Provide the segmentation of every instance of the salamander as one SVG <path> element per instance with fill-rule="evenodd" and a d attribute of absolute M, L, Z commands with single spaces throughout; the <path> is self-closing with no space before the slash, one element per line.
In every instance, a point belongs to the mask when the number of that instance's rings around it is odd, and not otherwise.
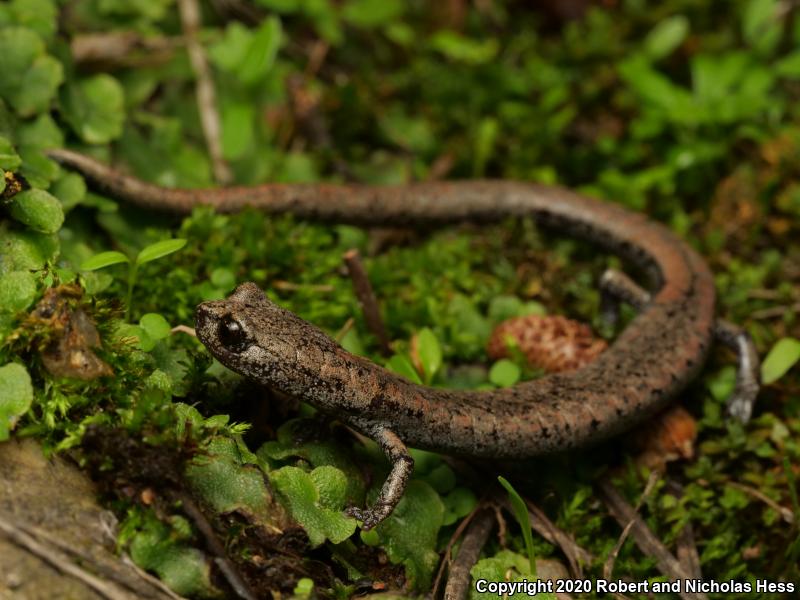
<path fill-rule="evenodd" d="M 350 507 L 349 513 L 370 529 L 387 517 L 401 498 L 414 464 L 406 446 L 470 457 L 518 459 L 562 451 L 592 444 L 624 431 L 661 409 L 699 374 L 715 338 L 735 349 L 739 365 L 736 387 L 728 403 L 728 412 L 746 422 L 759 388 L 759 358 L 746 332 L 715 318 L 715 288 L 711 272 L 701 256 L 666 227 L 615 204 L 595 200 L 562 188 L 514 181 L 429 182 L 395 186 L 344 184 L 270 184 L 201 190 L 169 189 L 147 183 L 70 150 L 50 151 L 55 160 L 82 173 L 98 191 L 145 208 L 185 214 L 198 205 L 209 205 L 221 212 L 234 212 L 249 206 L 271 213 L 290 213 L 298 217 L 367 226 L 441 224 L 468 221 L 483 223 L 510 218 L 532 217 L 540 225 L 596 244 L 640 268 L 649 282 L 645 290 L 620 271 L 608 271 L 599 281 L 603 296 L 614 303 L 629 302 L 639 311 L 610 347 L 590 364 L 572 373 L 553 374 L 508 388 L 489 391 L 460 391 L 418 385 L 366 359 L 347 352 L 322 330 L 269 300 L 255 283 L 242 283 L 227 299 L 201 303 L 196 310 L 196 336 L 221 363 L 246 377 L 307 402 L 378 442 L 393 466 L 376 502 L 369 508 Z"/>

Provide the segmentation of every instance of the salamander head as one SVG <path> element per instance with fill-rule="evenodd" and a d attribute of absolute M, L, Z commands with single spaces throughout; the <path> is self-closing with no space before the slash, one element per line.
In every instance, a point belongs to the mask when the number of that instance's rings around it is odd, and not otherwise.
<path fill-rule="evenodd" d="M 338 351 L 337 344 L 322 331 L 272 302 L 264 294 L 254 283 L 244 283 L 236 288 L 232 295 L 223 300 L 202 303 L 196 308 L 195 319 L 197 337 L 219 361 L 232 370 L 278 390 L 291 394 L 317 381 L 324 354 Z"/>

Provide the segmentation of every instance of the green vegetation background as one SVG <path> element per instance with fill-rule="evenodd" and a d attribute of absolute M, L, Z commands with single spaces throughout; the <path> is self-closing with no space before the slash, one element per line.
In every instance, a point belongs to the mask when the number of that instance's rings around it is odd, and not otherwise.
<path fill-rule="evenodd" d="M 598 317 L 597 276 L 614 262 L 573 241 L 545 235 L 528 222 L 400 236 L 401 243 L 384 243 L 352 226 L 325 226 L 253 213 L 225 217 L 201 208 L 183 220 L 137 211 L 89 191 L 81 177 L 60 168 L 43 154 L 45 148 L 71 146 L 165 186 L 204 187 L 215 185 L 197 110 L 195 76 L 182 43 L 179 13 L 173 0 L 14 0 L 0 5 L 0 168 L 23 177 L 31 188 L 16 195 L 6 188 L 0 207 L 0 436 L 37 436 L 50 451 L 69 451 L 91 464 L 98 446 L 80 442 L 87 431 L 114 431 L 162 452 L 198 454 L 184 472 L 189 490 L 218 513 L 240 515 L 228 531 L 230 550 L 244 564 L 257 549 L 245 532 L 275 524 L 278 505 L 305 529 L 303 554 L 265 585 L 284 593 L 350 595 L 362 578 L 379 578 L 411 595 L 429 589 L 437 560 L 457 524 L 476 504 L 476 493 L 436 456 L 420 453 L 407 500 L 386 524 L 366 535 L 340 511 L 348 502 L 362 503 L 385 467 L 374 451 L 341 437 L 297 435 L 321 425 L 315 421 L 293 421 L 276 430 L 286 416 L 257 414 L 266 396 L 221 367 L 189 336 L 170 335 L 171 326 L 191 325 L 194 305 L 228 294 L 239 281 L 256 281 L 273 299 L 341 338 L 347 348 L 382 362 L 342 267 L 342 252 L 361 248 L 396 350 L 388 364 L 408 376 L 437 385 L 475 388 L 508 385 L 536 374 L 517 363 L 490 366 L 483 348 L 493 326 L 509 316 L 544 312 L 570 315 L 613 335 Z M 565 185 L 662 219 L 703 253 L 716 273 L 720 313 L 749 329 L 764 357 L 766 386 L 749 426 L 724 420 L 721 409 L 733 382 L 732 356 L 720 350 L 681 400 L 699 421 L 697 457 L 669 468 L 669 478 L 684 486 L 680 499 L 661 485 L 642 508 L 648 523 L 669 546 L 687 521 L 692 523 L 706 578 L 800 580 L 797 495 L 800 376 L 792 367 L 800 356 L 800 108 L 800 11 L 795 3 L 774 0 L 609 2 L 572 21 L 510 1 L 258 0 L 251 3 L 204 2 L 200 41 L 208 54 L 219 105 L 222 153 L 237 183 L 341 181 L 400 183 L 433 178 L 500 177 Z M 174 506 L 170 518 L 128 498 L 113 502 L 123 520 L 120 542 L 137 561 L 187 596 L 219 595 L 190 523 Z M 619 533 L 591 487 L 606 462 L 621 463 L 614 445 L 555 468 L 544 463 L 535 487 L 525 490 L 600 560 L 588 571 L 597 577 Z M 85 291 L 80 303 L 98 324 L 104 343 L 99 353 L 116 375 L 87 382 L 50 375 L 39 358 L 53 334 L 27 316 L 47 288 L 74 281 Z M 508 552 L 491 543 L 476 573 L 528 575 L 522 535 L 512 528 Z M 98 62 L 76 59 L 80 44 L 99 31 L 135 41 L 122 55 Z M 627 542 L 614 571 L 637 580 L 659 576 L 653 562 Z M 634 503 L 644 482 L 631 462 L 618 484 Z M 771 506 L 730 483 L 751 487 L 795 514 L 792 526 Z M 534 536 L 537 556 L 559 556 L 556 548 Z M 418 366 L 408 356 L 414 336 Z M 268 473 L 273 500 L 258 469 Z"/>

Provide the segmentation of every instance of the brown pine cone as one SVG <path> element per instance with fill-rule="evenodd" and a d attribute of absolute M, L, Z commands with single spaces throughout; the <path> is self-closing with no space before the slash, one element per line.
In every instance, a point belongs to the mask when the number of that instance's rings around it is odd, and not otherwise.
<path fill-rule="evenodd" d="M 509 356 L 509 347 L 517 346 L 531 366 L 541 368 L 548 372 L 562 372 L 576 370 L 589 363 L 607 348 L 607 343 L 602 339 L 595 337 L 588 325 L 560 316 L 549 316 L 530 315 L 509 319 L 499 324 L 494 330 L 487 345 L 487 351 L 490 357 L 495 360 Z"/>

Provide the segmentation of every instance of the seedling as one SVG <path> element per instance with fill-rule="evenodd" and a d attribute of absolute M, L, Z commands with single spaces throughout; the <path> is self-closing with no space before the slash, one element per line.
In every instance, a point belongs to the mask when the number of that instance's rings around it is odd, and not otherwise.
<path fill-rule="evenodd" d="M 138 273 L 138 269 L 140 265 L 153 261 L 173 253 L 184 247 L 187 239 L 170 239 L 160 241 L 147 246 L 141 250 L 133 261 L 126 255 L 118 251 L 110 251 L 102 252 L 91 257 L 81 264 L 81 270 L 88 271 L 93 271 L 117 264 L 125 263 L 129 265 L 128 270 L 125 320 L 129 322 L 131 310 L 132 295 Z"/>

